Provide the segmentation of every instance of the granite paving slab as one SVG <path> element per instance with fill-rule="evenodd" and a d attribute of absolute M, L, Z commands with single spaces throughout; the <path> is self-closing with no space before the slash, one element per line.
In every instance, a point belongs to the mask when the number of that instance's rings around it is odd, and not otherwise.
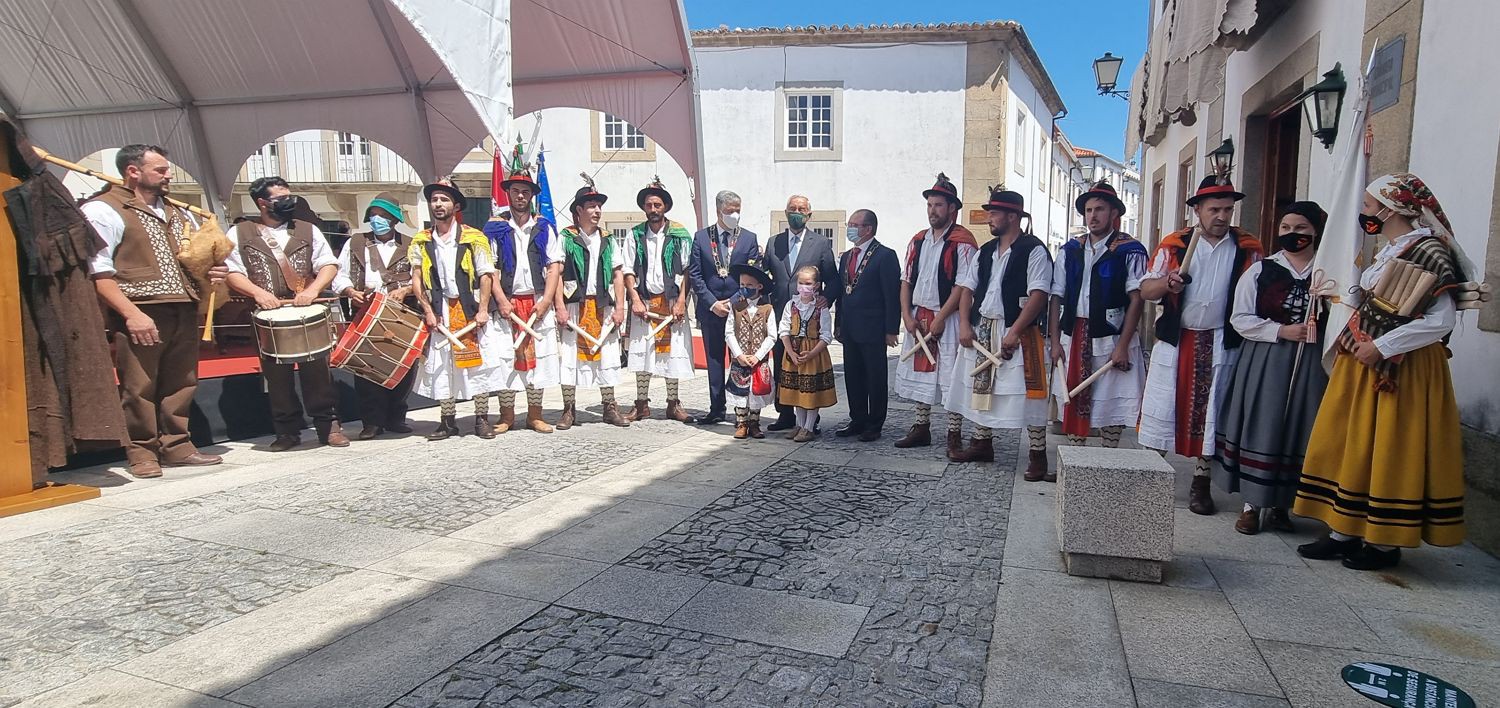
<path fill-rule="evenodd" d="M 761 643 L 808 653 L 837 657 L 843 656 L 863 623 L 870 608 L 720 583 L 709 583 L 666 620 L 665 624 L 702 633 Z"/>
<path fill-rule="evenodd" d="M 708 581 L 702 579 L 654 572 L 622 566 L 613 566 L 557 601 L 558 605 L 634 620 L 659 624 L 664 622 L 707 585 Z"/>
<path fill-rule="evenodd" d="M 353 567 L 362 567 L 433 540 L 434 536 L 375 526 L 347 523 L 264 509 L 258 509 L 202 525 L 177 530 L 174 535 L 208 542 Z"/>
<path fill-rule="evenodd" d="M 369 566 L 374 570 L 545 602 L 553 602 L 610 567 L 603 563 L 449 538 L 439 538 Z"/>

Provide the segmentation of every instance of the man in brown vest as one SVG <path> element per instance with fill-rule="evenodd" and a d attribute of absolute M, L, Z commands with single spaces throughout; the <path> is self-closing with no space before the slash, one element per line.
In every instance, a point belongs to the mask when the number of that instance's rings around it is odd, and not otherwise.
<path fill-rule="evenodd" d="M 351 302 L 357 311 L 369 301 L 373 292 L 379 291 L 415 310 L 418 306 L 411 289 L 412 275 L 408 254 L 412 231 L 404 222 L 404 212 L 396 196 L 382 192 L 373 199 L 365 211 L 363 225 L 354 231 L 338 257 L 339 275 L 334 282 L 334 289 Z M 355 377 L 354 385 L 363 425 L 357 437 L 362 440 L 371 439 L 386 431 L 403 434 L 412 432 L 406 423 L 407 399 L 415 381 L 415 368 L 411 370 L 391 389 L 361 377 Z"/>
<path fill-rule="evenodd" d="M 293 217 L 298 204 L 285 179 L 274 176 L 254 180 L 249 191 L 260 211 L 259 223 L 244 220 L 227 234 L 236 247 L 226 261 L 229 272 L 227 283 L 233 291 L 253 299 L 259 309 L 275 309 L 286 299 L 298 306 L 310 305 L 324 288 L 329 286 L 338 273 L 337 260 L 318 226 Z M 336 397 L 326 356 L 298 364 L 280 364 L 262 354 L 260 367 L 266 380 L 276 438 L 270 447 L 273 452 L 287 451 L 300 444 L 300 431 L 304 425 L 303 402 L 321 442 L 337 448 L 349 445 L 335 414 Z M 303 400 L 299 402 L 293 380 L 294 369 L 301 384 Z"/>
<path fill-rule="evenodd" d="M 198 349 L 197 286 L 174 257 L 192 229 L 189 213 L 165 203 L 173 174 L 164 148 L 133 143 L 118 150 L 115 164 L 126 185 L 111 187 L 84 204 L 81 209 L 106 244 L 90 264 L 97 293 L 107 307 L 106 321 L 115 349 L 115 364 L 129 436 L 126 449 L 131 475 L 144 478 L 162 476 L 162 463 L 173 467 L 220 464 L 220 457 L 199 452 L 189 439 L 189 414 L 197 383 Z"/>

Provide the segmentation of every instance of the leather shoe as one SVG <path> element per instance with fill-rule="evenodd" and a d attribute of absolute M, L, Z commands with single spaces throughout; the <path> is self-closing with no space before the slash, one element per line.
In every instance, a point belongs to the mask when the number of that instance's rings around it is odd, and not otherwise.
<path fill-rule="evenodd" d="M 1255 535 L 1259 533 L 1260 529 L 1260 510 L 1252 508 L 1241 512 L 1235 524 L 1235 530 L 1240 533 L 1246 535 Z"/>
<path fill-rule="evenodd" d="M 797 427 L 794 417 L 788 416 L 784 417 L 780 417 L 774 422 L 766 426 L 765 430 L 769 432 L 777 432 L 791 430 Z"/>
<path fill-rule="evenodd" d="M 863 431 L 859 434 L 857 439 L 861 442 L 872 442 L 878 440 L 882 437 L 881 429 L 875 428 Z"/>
<path fill-rule="evenodd" d="M 1316 541 L 1298 546 L 1297 551 L 1302 557 L 1315 560 L 1332 560 L 1346 557 L 1358 551 L 1363 545 L 1363 540 L 1359 538 L 1353 538 L 1345 541 L 1335 540 L 1329 535 L 1325 535 Z"/>
<path fill-rule="evenodd" d="M 1295 532 L 1295 527 L 1287 510 L 1272 508 L 1269 523 L 1270 528 L 1275 531 L 1288 533 Z"/>
<path fill-rule="evenodd" d="M 161 465 L 157 462 L 152 460 L 129 464 L 129 473 L 134 477 L 142 479 L 155 478 L 161 477 L 163 473 Z"/>
<path fill-rule="evenodd" d="M 167 466 L 177 467 L 180 466 L 207 466 L 216 465 L 222 463 L 222 457 L 195 451 L 194 453 L 178 460 L 168 461 Z"/>
<path fill-rule="evenodd" d="M 357 435 L 357 439 L 362 440 L 368 440 L 373 439 L 382 433 L 383 429 L 379 426 L 371 425 L 364 425 Z"/>
<path fill-rule="evenodd" d="M 383 431 L 400 434 L 408 434 L 414 431 L 413 429 L 403 421 L 399 423 L 390 425 L 385 427 Z"/>
<path fill-rule="evenodd" d="M 350 441 L 341 429 L 335 428 L 329 432 L 327 436 L 320 441 L 329 447 L 349 447 Z"/>
<path fill-rule="evenodd" d="M 1206 476 L 1195 475 L 1192 480 L 1189 498 L 1189 509 L 1192 513 L 1200 515 L 1212 515 L 1216 514 L 1216 508 L 1210 492 L 1210 478 Z"/>
<path fill-rule="evenodd" d="M 292 435 L 277 435 L 274 441 L 270 444 L 269 449 L 272 452 L 282 452 L 290 450 L 296 447 L 300 444 L 300 435 L 290 434 Z"/>
<path fill-rule="evenodd" d="M 852 421 L 834 430 L 835 437 L 845 437 L 858 436 L 863 432 L 863 428 Z"/>
<path fill-rule="evenodd" d="M 726 417 L 723 411 L 711 411 L 706 414 L 697 418 L 694 423 L 698 425 L 713 425 L 719 423 L 725 422 Z"/>
<path fill-rule="evenodd" d="M 1383 551 L 1375 548 L 1369 544 L 1365 544 L 1351 554 L 1346 555 L 1342 562 L 1343 566 L 1350 569 L 1367 571 L 1384 569 L 1398 565 L 1400 558 L 1400 548 L 1394 548 Z"/>

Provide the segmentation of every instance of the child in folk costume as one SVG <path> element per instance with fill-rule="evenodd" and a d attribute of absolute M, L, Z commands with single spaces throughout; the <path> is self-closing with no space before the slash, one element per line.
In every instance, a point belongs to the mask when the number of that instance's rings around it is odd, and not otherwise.
<path fill-rule="evenodd" d="M 1244 198 L 1224 175 L 1208 175 L 1186 204 L 1194 210 L 1198 225 L 1163 237 L 1140 288 L 1144 300 L 1162 303 L 1155 325 L 1156 336 L 1141 407 L 1139 438 L 1141 446 L 1164 453 L 1171 451 L 1196 461 L 1189 498 L 1189 511 L 1208 516 L 1216 512 L 1210 489 L 1211 458 L 1214 454 L 1218 415 L 1242 337 L 1229 325 L 1234 290 L 1245 271 L 1262 257 L 1260 239 L 1229 225 L 1237 202 Z"/>
<path fill-rule="evenodd" d="M 1312 263 L 1328 215 L 1314 202 L 1303 201 L 1290 204 L 1280 216 L 1277 253 L 1249 267 L 1236 289 L 1230 324 L 1245 338 L 1219 417 L 1216 458 L 1221 464 L 1212 474 L 1218 487 L 1241 495 L 1245 506 L 1235 524 L 1236 531 L 1250 536 L 1260 531 L 1262 510 L 1269 509 L 1272 529 L 1293 531 L 1289 514 L 1302 468 L 1307 441 L 1328 381 L 1321 363 L 1321 338 L 1314 322 L 1321 325 L 1325 319 L 1314 309 L 1321 301 L 1312 281 Z"/>
<path fill-rule="evenodd" d="M 598 228 L 602 206 L 609 197 L 596 191 L 593 181 L 584 173 L 585 186 L 579 189 L 569 209 L 576 224 L 562 231 L 565 254 L 562 286 L 558 294 L 557 316 L 562 334 L 561 378 L 564 408 L 556 429 L 565 430 L 576 424 L 576 387 L 599 388 L 603 407 L 602 422 L 622 427 L 630 425 L 619 413 L 615 395 L 620 370 L 621 326 L 625 320 L 623 276 L 621 272 L 622 252 L 615 249 L 613 240 Z"/>
<path fill-rule="evenodd" d="M 828 347 L 833 338 L 833 319 L 829 307 L 818 307 L 819 273 L 817 266 L 805 266 L 795 272 L 795 295 L 786 305 L 780 320 L 779 335 L 785 350 L 778 385 L 778 398 L 783 404 L 795 407 L 796 426 L 789 436 L 795 442 L 808 442 L 816 438 L 815 430 L 819 417 L 819 409 L 833 405 L 837 402 L 832 362 Z"/>
<path fill-rule="evenodd" d="M 730 369 L 726 383 L 726 403 L 734 408 L 736 415 L 735 439 L 765 438 L 760 426 L 760 412 L 775 401 L 776 391 L 769 357 L 777 341 L 778 329 L 775 308 L 766 297 L 773 279 L 754 261 L 748 264 L 732 264 L 729 271 L 739 279 L 740 291 L 732 300 L 726 323 L 726 342 L 730 357 Z"/>
<path fill-rule="evenodd" d="M 649 388 L 652 375 L 666 378 L 667 400 L 666 418 L 686 423 L 692 419 L 680 403 L 678 381 L 694 376 L 691 334 L 687 318 L 687 299 L 690 289 L 685 284 L 693 238 L 683 225 L 665 217 L 672 206 L 672 198 L 658 178 L 637 193 L 637 205 L 646 214 L 646 221 L 636 225 L 627 241 L 625 282 L 632 309 L 628 368 L 635 373 L 637 394 L 634 409 L 625 418 L 632 422 L 650 418 Z"/>
<path fill-rule="evenodd" d="M 969 447 L 949 456 L 955 462 L 994 461 L 992 429 L 1026 429 L 1029 449 L 1028 479 L 1038 479 L 1046 469 L 1046 428 L 1048 408 L 1046 340 L 1040 332 L 1052 279 L 1052 261 L 1044 243 L 1021 227 L 1021 219 L 1031 217 L 1024 209 L 1024 197 L 1013 191 L 993 189 L 984 209 L 988 212 L 990 233 L 996 237 L 980 248 L 976 257 L 961 271 L 957 283 L 960 293 L 959 350 L 944 403 L 946 409 L 959 412 L 977 426 Z"/>
<path fill-rule="evenodd" d="M 1367 189 L 1359 220 L 1366 234 L 1382 236 L 1386 243 L 1361 275 L 1353 316 L 1335 344 L 1336 354 L 1328 387 L 1313 427 L 1293 512 L 1326 522 L 1330 534 L 1297 550 L 1303 557 L 1317 559 L 1343 558 L 1343 566 L 1359 570 L 1377 570 L 1399 563 L 1400 547 L 1457 545 L 1464 539 L 1463 439 L 1445 342 L 1456 323 L 1459 293 L 1473 269 L 1461 251 L 1439 202 L 1422 180 L 1408 173 L 1377 178 Z"/>
<path fill-rule="evenodd" d="M 915 423 L 905 437 L 895 443 L 897 449 L 931 445 L 930 426 L 931 405 L 944 400 L 952 381 L 950 374 L 957 358 L 959 293 L 955 285 L 958 273 L 977 254 L 977 243 L 972 233 L 956 222 L 962 206 L 956 187 L 941 172 L 934 187 L 923 192 L 930 228 L 917 233 L 908 245 L 900 292 L 901 318 L 907 335 L 898 364 L 894 388 L 896 395 L 917 402 Z M 962 413 L 949 411 L 947 445 L 950 455 L 962 450 Z"/>
<path fill-rule="evenodd" d="M 494 267 L 487 238 L 479 230 L 463 225 L 458 218 L 466 202 L 462 192 L 447 183 L 428 184 L 423 190 L 433 221 L 433 228 L 417 233 L 408 249 L 408 259 L 417 282 L 413 288 L 428 328 L 433 332 L 416 386 L 417 394 L 440 401 L 441 420 L 438 427 L 427 439 L 441 440 L 460 433 L 455 423 L 457 398 L 473 398 L 476 416 L 475 433 L 482 437 L 493 437 L 488 418 L 488 392 L 492 390 L 501 358 L 500 341 L 505 335 L 490 317 L 490 299 Z M 442 327 L 450 333 L 467 332 L 455 338 L 465 346 L 457 348 L 449 336 L 438 336 Z"/>
<path fill-rule="evenodd" d="M 1149 255 L 1145 245 L 1115 227 L 1126 208 L 1111 185 L 1101 181 L 1077 198 L 1074 206 L 1084 219 L 1087 232 L 1065 243 L 1055 263 L 1050 313 L 1051 361 L 1062 362 L 1062 372 L 1054 378 L 1054 392 L 1062 406 L 1062 427 L 1070 445 L 1085 445 L 1091 432 L 1097 428 L 1104 447 L 1118 447 L 1124 428 L 1137 424 L 1146 369 L 1138 328 L 1145 305 L 1140 293 Z M 1073 397 L 1070 393 L 1103 367 L 1111 369 Z M 1049 471 L 1042 477 L 1053 482 L 1056 475 Z"/>
<path fill-rule="evenodd" d="M 493 284 L 499 327 L 510 335 L 502 343 L 499 387 L 495 390 L 500 406 L 500 420 L 493 433 L 503 433 L 514 427 L 514 392 L 525 391 L 527 402 L 526 426 L 535 432 L 552 433 L 554 428 L 542 419 L 543 389 L 558 384 L 560 377 L 559 339 L 554 309 L 563 261 L 563 246 L 552 222 L 533 212 L 533 201 L 539 190 L 526 168 L 522 166 L 501 183 L 509 201 L 509 210 L 490 220 L 483 226 L 495 259 L 496 272 Z"/>

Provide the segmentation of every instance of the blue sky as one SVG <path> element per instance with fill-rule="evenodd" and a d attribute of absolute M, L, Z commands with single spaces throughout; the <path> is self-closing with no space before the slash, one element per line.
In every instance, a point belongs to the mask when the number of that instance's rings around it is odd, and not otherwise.
<path fill-rule="evenodd" d="M 951 0 L 941 3 L 882 0 L 859 2 L 815 2 L 808 0 L 685 0 L 688 22 L 693 29 L 774 26 L 800 25 L 967 22 L 990 20 L 1014 20 L 1020 23 L 1035 47 L 1070 113 L 1059 125 L 1075 145 L 1091 148 L 1117 158 L 1121 157 L 1127 103 L 1115 97 L 1097 95 L 1091 61 L 1107 51 L 1126 58 L 1119 81 L 1121 90 L 1129 86 L 1129 75 L 1146 48 L 1148 0 L 1072 0 L 1037 2 Z"/>

